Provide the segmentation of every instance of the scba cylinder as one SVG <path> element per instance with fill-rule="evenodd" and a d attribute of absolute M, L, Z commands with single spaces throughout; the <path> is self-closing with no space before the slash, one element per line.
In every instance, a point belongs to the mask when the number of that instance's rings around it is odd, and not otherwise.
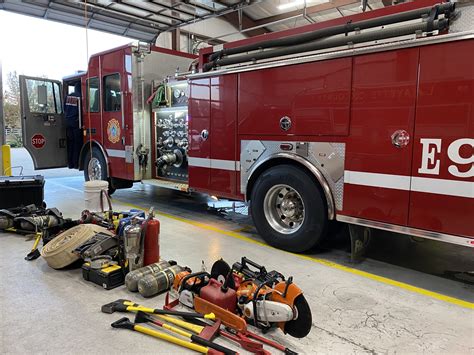
<path fill-rule="evenodd" d="M 139 280 L 148 275 L 158 273 L 163 270 L 171 266 L 171 265 L 168 261 L 163 260 L 149 265 L 130 272 L 126 275 L 125 280 L 125 284 L 128 290 L 132 292 L 138 292 L 138 284 Z"/>
<path fill-rule="evenodd" d="M 147 275 L 139 280 L 138 285 L 138 290 L 141 295 L 145 297 L 151 297 L 165 291 L 170 289 L 173 284 L 175 278 L 178 273 L 184 270 L 184 268 L 178 265 L 174 265 L 155 274 L 151 274 Z"/>

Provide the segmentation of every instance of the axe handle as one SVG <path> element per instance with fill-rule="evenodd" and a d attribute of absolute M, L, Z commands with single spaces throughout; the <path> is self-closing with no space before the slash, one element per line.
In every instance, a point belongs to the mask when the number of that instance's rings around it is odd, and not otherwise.
<path fill-rule="evenodd" d="M 152 336 L 156 338 L 161 339 L 192 350 L 199 352 L 203 354 L 207 354 L 209 350 L 208 348 L 197 344 L 192 343 L 170 335 L 159 331 L 155 330 L 139 325 L 134 325 L 134 330 L 139 332 L 145 334 Z"/>

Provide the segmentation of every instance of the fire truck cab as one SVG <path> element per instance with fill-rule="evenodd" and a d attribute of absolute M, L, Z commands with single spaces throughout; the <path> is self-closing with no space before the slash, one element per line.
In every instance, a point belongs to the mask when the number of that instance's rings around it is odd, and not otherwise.
<path fill-rule="evenodd" d="M 420 0 L 356 15 L 201 50 L 198 63 L 192 55 L 156 48 L 124 47 L 91 57 L 88 72 L 64 80 L 64 89 L 80 79 L 82 87 L 82 125 L 85 139 L 79 162 L 86 179 L 109 179 L 113 188 L 126 187 L 139 180 L 175 189 L 198 191 L 232 199 L 249 201 L 252 217 L 261 236 L 273 246 L 296 252 L 308 250 L 324 238 L 331 220 L 474 247 L 474 20 L 474 6 L 455 7 L 451 2 Z M 39 169 L 64 166 L 65 139 L 61 132 L 61 82 L 22 77 L 24 142 Z M 181 80 L 162 80 L 177 68 L 186 69 L 193 63 L 196 67 Z M 36 112 L 34 99 L 46 96 L 40 109 L 46 112 Z M 42 93 L 32 94 L 33 88 L 45 85 Z M 40 84 L 30 85 L 29 80 L 40 80 Z"/>
<path fill-rule="evenodd" d="M 160 83 L 170 76 L 174 77 L 176 70 L 187 70 L 196 56 L 190 54 L 147 45 L 140 43 L 127 45 L 91 56 L 87 72 L 81 72 L 64 78 L 62 82 L 48 79 L 20 76 L 20 83 L 22 103 L 22 121 L 24 145 L 32 156 L 35 168 L 40 169 L 63 167 L 67 166 L 66 127 L 63 115 L 63 99 L 74 90 L 75 85 L 79 83 L 81 88 L 80 113 L 78 128 L 83 130 L 84 142 L 77 162 L 73 164 L 83 171 L 86 180 L 96 179 L 109 180 L 111 191 L 117 188 L 131 187 L 134 181 L 150 180 L 154 177 L 152 159 L 156 157 L 156 152 L 152 152 L 153 125 L 151 104 L 147 101 L 153 93 L 153 85 Z M 41 141 L 40 145 L 35 143 Z"/>

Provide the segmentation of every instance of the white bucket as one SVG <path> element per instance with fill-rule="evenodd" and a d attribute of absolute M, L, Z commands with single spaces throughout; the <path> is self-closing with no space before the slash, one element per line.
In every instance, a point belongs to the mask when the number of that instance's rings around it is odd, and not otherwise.
<path fill-rule="evenodd" d="M 108 193 L 108 182 L 100 180 L 95 180 L 91 181 L 84 182 L 84 191 L 85 209 L 94 212 L 104 212 L 110 208 L 109 204 Z"/>

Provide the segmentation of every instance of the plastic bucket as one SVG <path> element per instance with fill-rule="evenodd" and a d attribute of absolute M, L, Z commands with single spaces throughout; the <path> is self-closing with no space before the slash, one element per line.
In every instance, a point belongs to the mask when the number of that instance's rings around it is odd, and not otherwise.
<path fill-rule="evenodd" d="M 91 181 L 84 182 L 84 191 L 85 209 L 94 212 L 103 212 L 110 208 L 110 200 L 108 196 L 108 182 L 100 180 L 95 180 Z"/>

